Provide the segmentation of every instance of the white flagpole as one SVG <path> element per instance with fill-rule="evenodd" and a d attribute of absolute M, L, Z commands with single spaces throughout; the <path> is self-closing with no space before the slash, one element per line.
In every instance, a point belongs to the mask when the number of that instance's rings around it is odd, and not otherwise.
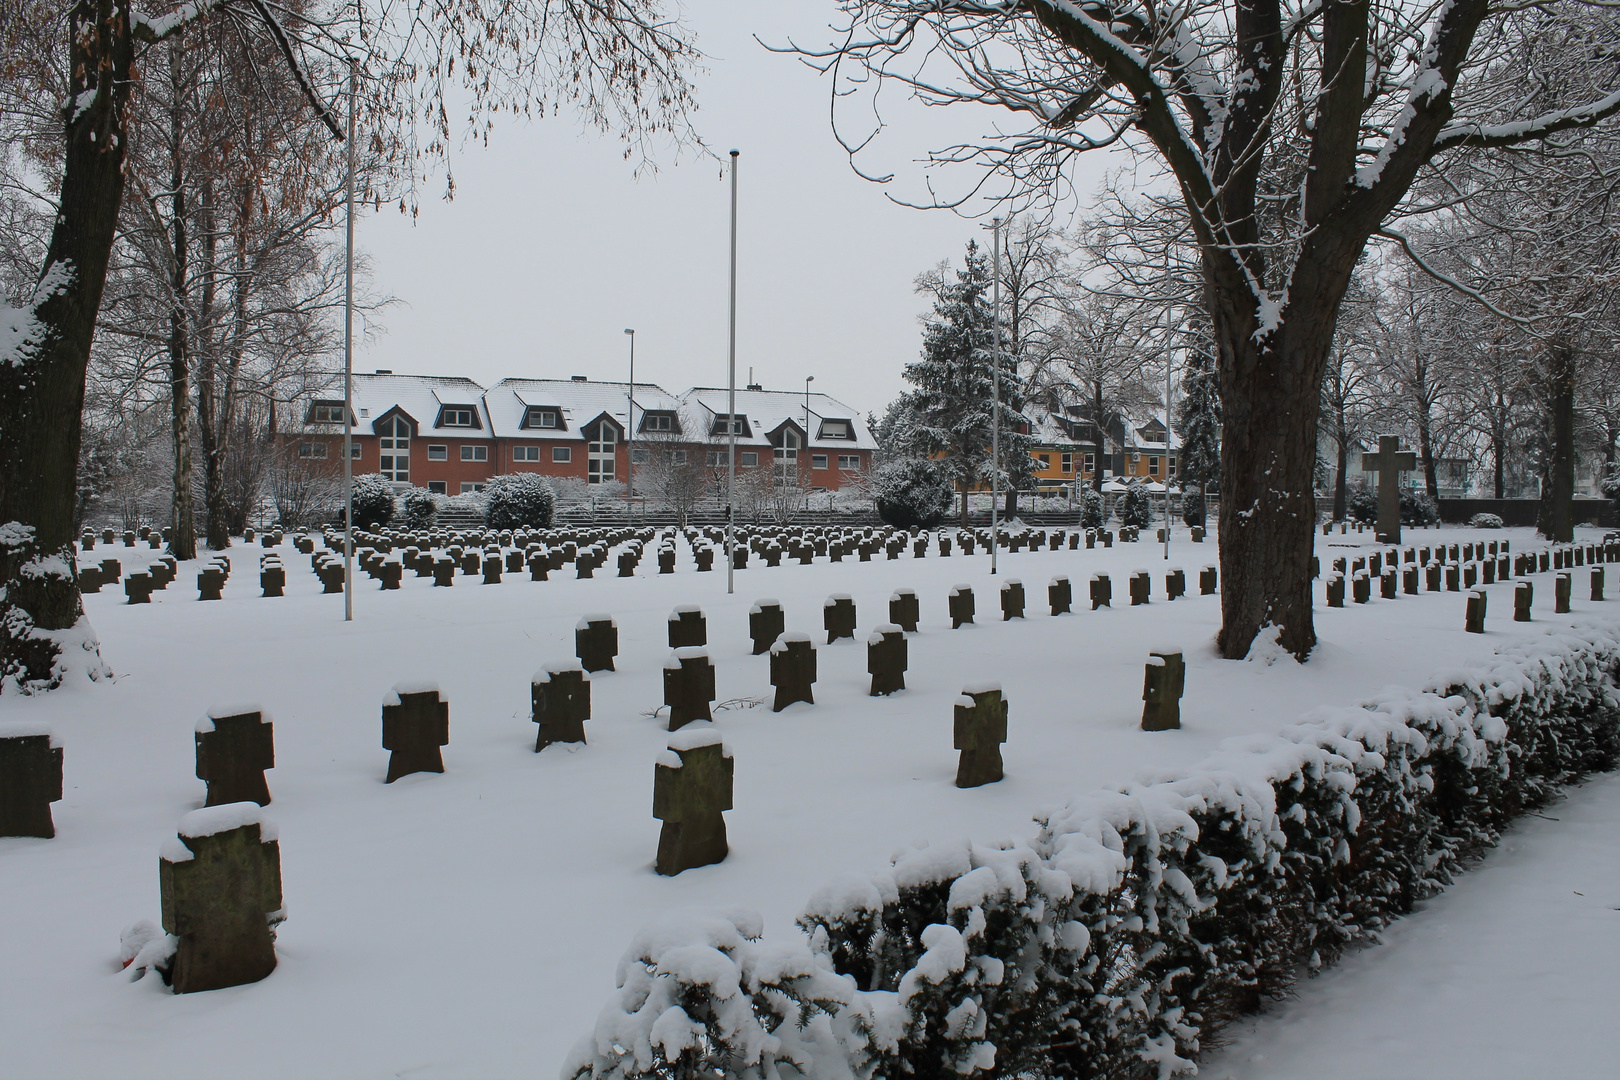
<path fill-rule="evenodd" d="M 354 588 L 353 551 L 353 515 L 352 430 L 353 412 L 352 389 L 353 367 L 352 333 L 353 313 L 353 249 L 354 233 L 355 111 L 357 68 L 355 58 L 349 60 L 347 140 L 345 308 L 344 337 L 345 371 L 343 459 L 344 463 L 345 522 L 345 621 L 352 621 Z"/>
<path fill-rule="evenodd" d="M 733 149 L 730 153 L 731 163 L 729 323 L 728 334 L 728 469 L 726 493 L 726 549 L 728 594 L 734 593 L 734 490 L 736 471 L 736 423 L 735 414 L 737 256 L 737 167 L 740 150 Z"/>

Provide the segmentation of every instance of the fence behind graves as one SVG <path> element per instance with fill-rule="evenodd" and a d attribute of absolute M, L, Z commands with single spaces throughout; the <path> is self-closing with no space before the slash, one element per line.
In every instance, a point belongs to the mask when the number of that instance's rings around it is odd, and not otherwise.
<path fill-rule="evenodd" d="M 1033 839 L 991 848 L 962 842 L 910 851 L 880 873 L 839 879 L 812 897 L 799 921 L 803 938 L 766 941 L 757 916 L 744 912 L 671 918 L 638 934 L 619 967 L 619 988 L 567 1062 L 565 1077 L 786 1076 L 785 1065 L 808 1077 L 939 1075 L 1106 1077 L 1168 1075 L 1191 1066 L 1211 1034 L 1376 931 L 1448 883 L 1465 861 L 1493 843 L 1513 817 L 1546 803 L 1563 784 L 1588 772 L 1614 768 L 1620 749 L 1620 697 L 1615 690 L 1620 631 L 1609 628 L 1552 635 L 1510 650 L 1425 692 L 1391 691 L 1369 703 L 1221 749 L 1199 768 L 1128 789 L 1082 797 L 1043 819 Z"/>

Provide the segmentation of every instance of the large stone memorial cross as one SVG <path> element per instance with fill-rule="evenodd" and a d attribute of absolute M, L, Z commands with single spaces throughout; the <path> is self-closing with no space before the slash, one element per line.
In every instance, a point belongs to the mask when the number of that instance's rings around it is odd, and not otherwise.
<path fill-rule="evenodd" d="M 271 800 L 264 773 L 274 767 L 273 725 L 268 715 L 256 706 L 245 705 L 212 709 L 195 725 L 195 775 L 207 785 L 205 807 L 245 801 L 267 806 Z"/>
<path fill-rule="evenodd" d="M 655 869 L 660 875 L 673 876 L 686 870 L 723 861 L 728 850 L 723 812 L 733 807 L 734 763 L 731 754 L 712 725 L 704 723 L 675 734 L 656 763 L 652 815 L 662 822 Z"/>
<path fill-rule="evenodd" d="M 168 978 L 175 993 L 204 991 L 251 983 L 265 978 L 276 966 L 272 928 L 283 907 L 278 839 L 274 828 L 262 819 L 260 807 L 252 802 L 239 802 L 192 811 L 181 819 L 177 839 L 166 842 L 160 852 L 160 886 L 163 929 L 179 940 Z"/>
<path fill-rule="evenodd" d="M 591 717 L 591 690 L 589 676 L 578 663 L 561 663 L 546 667 L 531 678 L 532 720 L 539 726 L 535 751 L 539 752 L 552 743 L 562 742 L 583 744 L 587 741 L 582 723 Z"/>
<path fill-rule="evenodd" d="M 1416 469 L 1416 453 L 1399 451 L 1399 436 L 1382 434 L 1379 438 L 1379 451 L 1375 453 L 1363 453 L 1362 471 L 1379 473 L 1376 535 L 1379 543 L 1399 544 L 1401 536 L 1399 473 Z"/>
<path fill-rule="evenodd" d="M 1000 781 L 1003 777 L 1003 764 L 1000 746 L 1007 738 L 1008 704 L 1003 699 L 999 683 L 965 687 L 954 708 L 953 745 L 960 753 L 956 787 L 967 788 Z"/>
<path fill-rule="evenodd" d="M 17 836 L 51 838 L 55 835 L 50 803 L 62 799 L 63 750 L 48 723 L 25 721 L 0 722 L 0 837 Z"/>
<path fill-rule="evenodd" d="M 382 746 L 392 752 L 385 782 L 391 783 L 404 776 L 418 772 L 445 772 L 440 748 L 448 743 L 448 702 L 441 699 L 437 685 L 430 682 L 397 684 L 385 700 L 382 709 Z"/>

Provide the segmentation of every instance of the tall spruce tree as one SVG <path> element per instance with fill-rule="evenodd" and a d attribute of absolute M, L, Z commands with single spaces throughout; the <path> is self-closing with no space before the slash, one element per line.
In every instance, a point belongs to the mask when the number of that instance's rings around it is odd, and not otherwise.
<path fill-rule="evenodd" d="M 1220 436 L 1221 414 L 1219 392 L 1219 370 L 1204 325 L 1194 325 L 1195 342 L 1186 354 L 1181 382 L 1181 397 L 1177 405 L 1177 430 L 1181 443 L 1179 470 L 1187 524 L 1204 524 L 1204 497 L 1209 484 L 1218 480 L 1220 473 Z"/>
<path fill-rule="evenodd" d="M 941 458 L 962 498 L 961 520 L 964 527 L 968 520 L 968 492 L 989 478 L 994 402 L 992 367 L 995 352 L 990 267 L 976 241 L 967 242 L 963 268 L 919 278 L 918 290 L 934 293 L 934 316 L 926 321 L 921 358 L 907 365 L 903 377 L 917 388 L 906 397 L 913 420 L 907 439 L 912 451 Z M 1005 462 L 1029 459 L 1030 437 L 1022 432 L 1023 385 L 1017 372 L 1016 357 L 1004 350 L 1001 359 L 1001 446 L 1004 478 L 1008 473 Z"/>

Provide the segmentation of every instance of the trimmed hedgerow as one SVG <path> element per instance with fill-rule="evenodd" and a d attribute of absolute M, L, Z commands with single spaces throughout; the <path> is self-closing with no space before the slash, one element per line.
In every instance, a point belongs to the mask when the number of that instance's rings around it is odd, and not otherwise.
<path fill-rule="evenodd" d="M 1003 846 L 946 845 L 907 852 L 879 874 L 840 879 L 814 895 L 799 921 L 805 938 L 767 943 L 751 913 L 674 917 L 642 932 L 620 964 L 619 990 L 571 1057 L 564 1075 L 599 1078 L 783 1075 L 787 1064 L 804 1077 L 981 1075 L 1092 1078 L 1172 1074 L 1190 1069 L 1211 1033 L 1381 928 L 1448 883 L 1461 864 L 1497 840 L 1504 825 L 1582 774 L 1614 768 L 1620 755 L 1620 698 L 1613 690 L 1620 640 L 1610 629 L 1551 635 L 1423 692 L 1399 691 L 1271 736 L 1236 741 L 1190 772 L 1078 799 L 1043 820 L 1031 841 Z"/>

